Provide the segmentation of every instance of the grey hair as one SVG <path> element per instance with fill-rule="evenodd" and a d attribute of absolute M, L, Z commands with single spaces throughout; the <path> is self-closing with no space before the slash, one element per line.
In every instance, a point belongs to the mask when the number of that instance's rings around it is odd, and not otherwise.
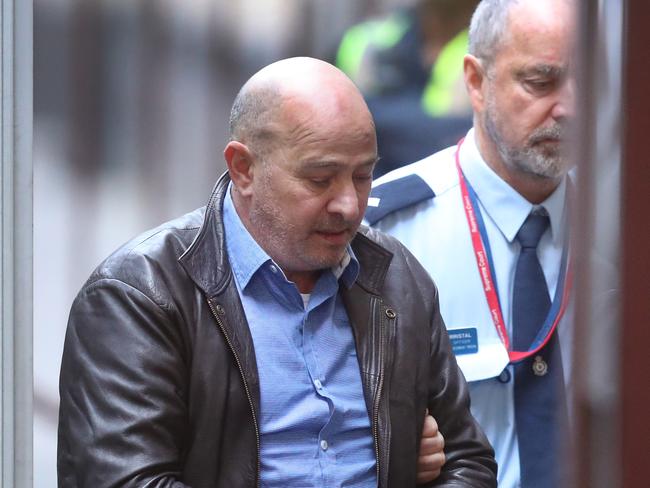
<path fill-rule="evenodd" d="M 519 0 L 482 0 L 476 9 L 471 20 L 469 32 L 469 43 L 468 52 L 485 63 L 486 67 L 490 66 L 507 32 L 507 28 L 508 14 L 511 6 L 515 4 Z"/>
<path fill-rule="evenodd" d="M 262 87 L 258 82 L 254 87 L 246 83 L 236 96 L 231 110 L 229 119 L 230 139 L 246 143 L 253 152 L 261 156 L 266 153 L 270 143 L 274 138 L 274 133 L 270 127 L 270 123 L 277 114 L 277 109 L 281 104 L 281 94 L 279 88 L 274 84 L 265 82 Z"/>

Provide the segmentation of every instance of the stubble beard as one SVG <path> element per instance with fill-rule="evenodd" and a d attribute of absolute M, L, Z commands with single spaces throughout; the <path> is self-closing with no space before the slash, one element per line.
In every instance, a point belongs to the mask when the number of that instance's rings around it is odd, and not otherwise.
<path fill-rule="evenodd" d="M 548 180 L 557 180 L 567 173 L 567 163 L 562 141 L 566 140 L 566 127 L 558 122 L 550 127 L 536 129 L 529 136 L 523 146 L 516 147 L 505 142 L 498 119 L 494 101 L 489 99 L 484 117 L 484 127 L 488 136 L 493 142 L 504 164 L 510 168 L 537 178 Z M 549 139 L 560 141 L 560 143 L 543 143 Z"/>
<path fill-rule="evenodd" d="M 316 249 L 310 248 L 309 238 L 311 229 L 303 228 L 287 218 L 266 198 L 256 206 L 251 208 L 249 216 L 250 221 L 258 237 L 258 242 L 265 251 L 286 272 L 311 272 L 330 268 L 338 265 L 345 253 L 345 248 L 335 256 L 325 250 L 321 253 Z M 340 229 L 343 223 L 330 220 L 316 226 L 317 230 Z M 267 190 L 266 194 L 271 195 Z"/>

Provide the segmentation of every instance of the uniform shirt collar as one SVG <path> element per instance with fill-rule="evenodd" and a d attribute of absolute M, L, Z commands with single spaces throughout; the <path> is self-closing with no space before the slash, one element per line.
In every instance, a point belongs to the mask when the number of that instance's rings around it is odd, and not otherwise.
<path fill-rule="evenodd" d="M 559 243 L 564 239 L 564 222 L 566 210 L 565 200 L 567 189 L 567 177 L 563 178 L 560 184 L 550 196 L 539 205 L 533 205 L 502 179 L 489 167 L 480 154 L 476 142 L 474 129 L 471 129 L 460 148 L 460 164 L 465 176 L 473 188 L 484 210 L 494 222 L 508 242 L 512 242 L 523 223 L 532 210 L 543 208 L 550 218 L 551 235 L 554 242 Z"/>
<path fill-rule="evenodd" d="M 282 276 L 286 279 L 281 269 L 260 246 L 250 234 L 243 224 L 234 206 L 231 195 L 232 182 L 230 183 L 226 192 L 223 207 L 223 215 L 226 246 L 232 271 L 241 289 L 245 289 L 257 271 L 262 268 L 274 266 L 281 271 Z M 339 264 L 330 269 L 336 280 L 341 279 L 348 288 L 356 281 L 359 271 L 359 264 L 349 244 L 346 252 Z"/>

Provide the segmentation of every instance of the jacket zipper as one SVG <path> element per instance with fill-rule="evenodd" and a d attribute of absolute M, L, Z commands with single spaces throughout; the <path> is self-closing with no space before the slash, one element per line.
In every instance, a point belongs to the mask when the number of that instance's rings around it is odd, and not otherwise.
<path fill-rule="evenodd" d="M 249 388 L 246 380 L 240 360 L 235 350 L 222 322 L 214 308 L 211 300 L 207 299 L 211 311 L 216 320 L 227 343 L 235 358 L 244 386 L 245 390 L 251 409 L 256 437 L 257 467 L 257 471 L 256 486 L 260 487 L 261 464 L 260 433 L 253 403 Z"/>
<path fill-rule="evenodd" d="M 379 407 L 383 385 L 384 375 L 383 361 L 384 359 L 384 330 L 382 317 L 377 310 L 381 308 L 376 298 L 373 298 L 373 322 L 377 323 L 377 318 L 379 318 L 379 341 L 380 345 L 379 352 L 379 381 L 377 391 L 374 401 L 373 408 L 373 429 L 375 444 L 376 460 L 377 482 L 377 486 L 381 487 L 380 468 L 379 432 Z"/>

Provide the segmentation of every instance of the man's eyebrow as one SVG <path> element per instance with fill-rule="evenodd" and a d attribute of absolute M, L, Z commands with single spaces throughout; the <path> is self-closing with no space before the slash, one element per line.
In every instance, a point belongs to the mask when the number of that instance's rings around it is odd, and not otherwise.
<path fill-rule="evenodd" d="M 567 71 L 567 69 L 563 67 L 555 65 L 543 64 L 536 64 L 538 65 L 529 66 L 519 69 L 516 73 L 516 78 L 521 79 L 531 76 L 537 76 L 559 78 L 563 77 Z"/>
<path fill-rule="evenodd" d="M 321 169 L 336 168 L 346 166 L 346 164 L 336 160 L 314 160 L 312 161 L 307 161 L 304 166 L 304 169 Z M 359 167 L 370 166 L 374 166 L 380 158 L 376 157 L 360 164 Z"/>
<path fill-rule="evenodd" d="M 380 158 L 381 157 L 377 156 L 361 164 L 361 166 L 373 166 L 377 164 Z"/>
<path fill-rule="evenodd" d="M 309 170 L 314 169 L 321 169 L 336 168 L 344 165 L 342 163 L 335 160 L 313 160 L 311 161 L 306 161 L 303 167 L 303 169 Z"/>

